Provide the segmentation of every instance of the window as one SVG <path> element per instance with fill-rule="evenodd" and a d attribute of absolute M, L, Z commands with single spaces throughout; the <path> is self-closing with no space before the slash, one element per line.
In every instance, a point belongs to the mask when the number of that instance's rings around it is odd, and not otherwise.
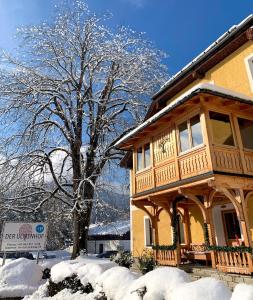
<path fill-rule="evenodd" d="M 137 171 L 141 171 L 139 170 L 149 167 L 151 163 L 150 154 L 150 144 L 148 143 L 144 145 L 143 146 L 138 148 L 137 151 Z"/>
<path fill-rule="evenodd" d="M 142 168 L 142 147 L 141 147 L 137 149 L 137 171 L 141 170 Z"/>
<path fill-rule="evenodd" d="M 211 125 L 213 136 L 213 143 L 216 144 L 232 146 L 236 145 L 234 143 L 234 141 L 233 134 L 229 115 L 224 114 L 216 112 L 210 111 L 209 113 L 210 117 Z"/>
<path fill-rule="evenodd" d="M 153 243 L 153 239 L 152 228 L 151 221 L 148 217 L 144 217 L 144 225 L 145 241 L 145 246 L 151 246 Z"/>
<path fill-rule="evenodd" d="M 253 121 L 241 118 L 238 118 L 238 122 L 241 135 L 242 143 L 244 148 L 252 149 L 253 151 Z"/>
<path fill-rule="evenodd" d="M 145 146 L 144 144 L 144 168 L 146 168 L 150 166 L 150 144 L 146 144 Z"/>
<path fill-rule="evenodd" d="M 190 145 L 189 134 L 188 126 L 187 122 L 185 122 L 179 125 L 180 146 L 181 153 L 182 152 L 183 152 L 189 149 L 190 149 Z"/>
<path fill-rule="evenodd" d="M 203 144 L 203 139 L 201 125 L 200 121 L 200 117 L 201 116 L 197 115 L 192 118 L 182 123 L 178 126 L 179 133 L 180 147 L 180 152 L 183 152 L 199 145 Z"/>
<path fill-rule="evenodd" d="M 237 216 L 235 211 L 225 211 L 224 210 L 223 215 L 225 226 L 227 239 L 230 240 L 237 240 L 241 238 L 241 233 L 239 224 Z"/>
<path fill-rule="evenodd" d="M 246 58 L 245 57 L 245 61 L 246 69 L 249 81 L 251 89 L 252 92 L 253 90 L 253 54 L 252 54 Z"/>
<path fill-rule="evenodd" d="M 190 124 L 192 136 L 192 146 L 194 147 L 203 143 L 202 131 L 200 121 L 200 119 L 199 114 L 191 119 L 190 120 Z"/>

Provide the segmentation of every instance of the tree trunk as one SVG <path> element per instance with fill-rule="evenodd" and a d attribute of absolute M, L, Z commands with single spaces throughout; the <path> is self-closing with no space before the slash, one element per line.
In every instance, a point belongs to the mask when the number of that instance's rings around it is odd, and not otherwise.
<path fill-rule="evenodd" d="M 86 254 L 87 252 L 87 248 L 88 232 L 89 228 L 92 209 L 93 204 L 92 200 L 94 196 L 94 188 L 89 184 L 85 184 L 84 187 L 83 200 L 85 204 L 86 202 L 85 209 L 83 210 L 79 209 L 75 209 L 74 213 L 73 214 L 73 246 L 72 259 L 76 258 L 79 254 L 80 256 L 80 251 L 83 250 Z"/>
<path fill-rule="evenodd" d="M 74 209 L 73 224 L 73 246 L 72 259 L 76 258 L 80 253 L 81 249 L 87 254 L 87 247 L 88 233 L 90 222 L 93 203 L 94 193 L 94 186 L 97 178 L 92 176 L 95 168 L 94 161 L 94 151 L 91 151 L 87 157 L 86 164 L 86 168 L 84 173 L 84 177 L 89 179 L 91 182 L 87 181 L 82 185 L 82 189 L 79 191 L 79 186 L 82 179 L 81 164 L 81 157 L 80 148 L 81 143 L 76 143 L 72 149 L 73 180 L 73 189 L 75 197 L 74 201 L 77 201 L 75 211 Z"/>
<path fill-rule="evenodd" d="M 74 259 L 79 255 L 80 251 L 80 215 L 77 209 L 75 209 L 73 213 L 73 247 L 71 259 Z"/>

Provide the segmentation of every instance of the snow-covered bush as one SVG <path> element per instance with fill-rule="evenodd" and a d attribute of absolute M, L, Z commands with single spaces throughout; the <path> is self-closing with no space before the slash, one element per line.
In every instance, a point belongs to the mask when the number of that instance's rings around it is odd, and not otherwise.
<path fill-rule="evenodd" d="M 109 269 L 116 266 L 116 263 L 112 262 L 108 262 L 103 264 L 89 263 L 84 266 L 80 267 L 77 271 L 77 275 L 82 283 L 85 287 L 87 284 L 91 284 L 94 289 L 95 287 L 97 278 L 104 272 Z"/>
<path fill-rule="evenodd" d="M 63 261 L 55 265 L 51 268 L 51 279 L 54 283 L 58 283 L 64 280 L 65 278 L 70 277 L 75 274 L 80 267 L 86 264 L 85 261 L 82 261 L 74 260 L 72 261 Z"/>
<path fill-rule="evenodd" d="M 119 251 L 116 255 L 112 256 L 110 260 L 114 262 L 120 266 L 125 267 L 129 269 L 132 265 L 134 261 L 134 260 L 130 252 L 123 251 Z"/>
<path fill-rule="evenodd" d="M 149 272 L 132 283 L 128 291 L 123 299 L 126 300 L 130 300 L 139 299 L 137 296 L 144 293 L 143 298 L 145 300 L 162 300 L 166 299 L 170 300 L 169 296 L 174 288 L 184 283 L 191 281 L 190 276 L 183 271 L 173 267 L 160 267 L 150 272 Z M 165 296 L 168 295 L 168 298 Z"/>
<path fill-rule="evenodd" d="M 137 257 L 138 267 L 142 274 L 146 274 L 147 272 L 151 271 L 155 268 L 156 264 L 155 258 L 153 252 L 153 251 L 144 250 L 141 255 Z"/>
<path fill-rule="evenodd" d="M 252 300 L 253 298 L 253 287 L 252 285 L 242 284 L 237 284 L 232 295 L 232 296 L 231 300 Z"/>
<path fill-rule="evenodd" d="M 56 283 L 51 280 L 52 279 L 49 280 L 48 289 L 48 295 L 51 297 L 57 294 L 62 291 L 62 290 L 67 289 L 71 290 L 72 293 L 76 293 L 79 292 L 83 294 L 83 293 L 87 293 L 88 294 L 94 291 L 90 283 L 88 283 L 84 286 L 81 282 L 77 275 L 73 274 L 72 276 L 68 277 L 61 281 Z"/>
<path fill-rule="evenodd" d="M 168 300 L 180 300 L 184 299 L 191 300 L 201 300 L 205 299 L 212 300 L 230 300 L 232 294 L 228 287 L 221 281 L 213 278 L 202 278 L 193 282 L 181 284 L 181 285 L 174 286 L 173 290 L 168 292 L 165 299 Z M 243 297 L 239 300 L 245 300 Z"/>
<path fill-rule="evenodd" d="M 96 289 L 104 292 L 105 296 L 109 299 L 118 300 L 122 300 L 124 297 L 130 286 L 138 277 L 138 275 L 131 272 L 127 268 L 118 266 L 107 270 L 98 277 L 96 282 L 97 286 Z"/>

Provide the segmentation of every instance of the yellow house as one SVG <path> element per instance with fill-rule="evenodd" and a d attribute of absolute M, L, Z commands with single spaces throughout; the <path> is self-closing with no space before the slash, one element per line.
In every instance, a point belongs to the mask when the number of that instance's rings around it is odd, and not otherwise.
<path fill-rule="evenodd" d="M 251 15 L 240 23 L 229 30 L 168 81 L 153 98 L 151 106 L 143 123 L 118 141 L 117 147 L 129 152 L 122 161 L 122 166 L 130 168 L 131 194 L 131 233 L 132 251 L 136 257 L 146 248 L 153 248 L 157 261 L 163 265 L 178 265 L 185 262 L 202 262 L 225 272 L 249 274 L 253 273 L 252 253 L 253 231 L 253 16 Z"/>

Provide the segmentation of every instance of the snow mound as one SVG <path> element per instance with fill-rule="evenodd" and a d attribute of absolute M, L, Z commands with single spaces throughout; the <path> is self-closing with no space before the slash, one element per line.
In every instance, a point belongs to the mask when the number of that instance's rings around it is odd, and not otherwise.
<path fill-rule="evenodd" d="M 1 268 L 0 269 L 0 282 L 5 284 L 8 285 L 23 285 L 32 286 L 37 285 L 42 278 L 42 268 L 34 261 L 23 258 L 19 258 L 14 261 L 11 262 Z"/>
<path fill-rule="evenodd" d="M 15 260 L 0 268 L 0 297 L 23 297 L 26 295 L 32 294 L 39 286 L 42 282 L 42 268 L 33 261 L 24 258 L 20 258 Z"/>
<path fill-rule="evenodd" d="M 191 300 L 201 300 L 205 299 L 212 300 L 230 300 L 232 294 L 228 287 L 227 288 L 223 282 L 213 278 L 203 278 L 196 281 L 182 284 L 174 288 L 172 292 L 167 294 L 165 300 L 180 300 L 184 299 Z M 243 297 L 239 300 L 245 300 Z"/>
<path fill-rule="evenodd" d="M 97 279 L 96 284 L 97 284 L 96 288 L 99 292 L 99 287 L 104 292 L 108 299 L 118 300 L 122 300 L 123 299 L 125 294 L 129 287 L 138 277 L 138 275 L 131 272 L 127 268 L 118 266 L 109 269 L 101 274 Z"/>
<path fill-rule="evenodd" d="M 87 263 L 84 261 L 80 261 L 74 260 L 72 261 L 63 261 L 53 266 L 51 270 L 51 279 L 54 283 L 58 283 L 66 278 L 78 273 L 77 272 L 78 268 L 79 268 Z"/>
<path fill-rule="evenodd" d="M 231 300 L 252 300 L 253 298 L 253 287 L 252 285 L 242 284 L 237 284 L 232 295 L 232 296 Z"/>
<path fill-rule="evenodd" d="M 113 267 L 117 266 L 116 263 L 112 262 L 108 262 L 103 264 L 89 263 L 87 265 L 80 267 L 77 271 L 77 275 L 84 286 L 90 283 L 93 287 L 94 288 L 96 284 L 96 279 L 105 271 Z"/>
<path fill-rule="evenodd" d="M 146 292 L 143 298 L 145 300 L 161 300 L 165 299 L 166 294 L 170 294 L 173 289 L 180 284 L 191 281 L 190 276 L 183 271 L 173 267 L 160 267 L 148 273 L 141 277 L 133 283 L 129 289 L 127 295 L 122 299 L 126 300 L 139 299 L 138 294 L 139 291 L 146 291 Z"/>
<path fill-rule="evenodd" d="M 48 295 L 48 282 L 46 282 L 46 283 L 40 286 L 32 295 L 28 295 L 23 298 L 23 300 L 42 300 L 47 299 Z"/>

